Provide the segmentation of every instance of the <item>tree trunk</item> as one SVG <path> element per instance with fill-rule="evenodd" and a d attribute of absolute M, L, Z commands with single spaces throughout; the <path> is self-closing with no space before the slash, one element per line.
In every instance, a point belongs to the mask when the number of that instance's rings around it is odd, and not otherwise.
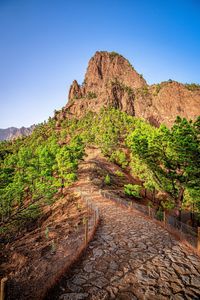
<path fill-rule="evenodd" d="M 64 178 L 62 178 L 61 181 L 61 192 L 63 195 L 64 183 Z"/>
<path fill-rule="evenodd" d="M 192 223 L 193 228 L 194 226 L 194 202 L 192 205 L 192 211 L 190 212 L 190 216 Z"/>
<path fill-rule="evenodd" d="M 181 210 L 183 199 L 184 192 L 184 188 L 182 186 L 179 190 L 179 192 L 178 196 L 176 200 L 176 215 L 179 221 L 181 221 Z"/>
<path fill-rule="evenodd" d="M 155 194 L 156 190 L 157 189 L 153 188 L 153 203 L 155 203 Z"/>

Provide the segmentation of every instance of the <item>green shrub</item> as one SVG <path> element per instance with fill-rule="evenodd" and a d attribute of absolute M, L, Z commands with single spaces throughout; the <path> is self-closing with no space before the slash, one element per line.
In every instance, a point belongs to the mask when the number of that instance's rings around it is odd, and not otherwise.
<path fill-rule="evenodd" d="M 157 96 L 161 89 L 161 84 L 157 84 L 155 87 L 154 94 L 153 92 L 154 96 Z"/>
<path fill-rule="evenodd" d="M 111 155 L 110 157 L 110 161 L 115 163 L 120 166 L 124 169 L 128 165 L 128 161 L 126 159 L 126 155 L 123 151 L 117 150 L 118 151 L 114 151 Z"/>
<path fill-rule="evenodd" d="M 124 185 L 124 193 L 129 196 L 134 196 L 132 197 L 138 198 L 140 199 L 141 197 L 140 192 L 142 187 L 138 185 L 126 184 L 128 185 Z"/>
<path fill-rule="evenodd" d="M 86 98 L 89 99 L 97 98 L 97 97 L 96 93 L 89 91 L 87 94 Z"/>
<path fill-rule="evenodd" d="M 109 175 L 107 174 L 104 180 L 104 182 L 106 185 L 110 185 L 111 184 L 111 180 Z"/>
<path fill-rule="evenodd" d="M 110 52 L 109 54 L 111 58 L 112 59 L 113 59 L 117 56 L 119 56 L 121 55 L 114 51 Z"/>
<path fill-rule="evenodd" d="M 156 219 L 160 221 L 162 221 L 164 217 L 164 214 L 162 210 L 160 209 L 159 208 L 157 212 L 156 210 Z"/>
<path fill-rule="evenodd" d="M 130 96 L 133 95 L 133 91 L 131 87 L 124 85 L 123 84 L 123 88 L 126 93 Z"/>
<path fill-rule="evenodd" d="M 138 90 L 140 94 L 140 95 L 145 96 L 147 96 L 149 94 L 148 87 L 146 86 L 143 87 L 138 89 Z"/>
<path fill-rule="evenodd" d="M 198 90 L 200 90 L 200 84 L 192 83 L 190 84 L 185 84 L 185 87 L 189 90 L 193 91 Z"/>
<path fill-rule="evenodd" d="M 115 170 L 115 175 L 117 175 L 119 177 L 124 177 L 124 175 L 121 171 L 117 170 L 116 172 Z"/>

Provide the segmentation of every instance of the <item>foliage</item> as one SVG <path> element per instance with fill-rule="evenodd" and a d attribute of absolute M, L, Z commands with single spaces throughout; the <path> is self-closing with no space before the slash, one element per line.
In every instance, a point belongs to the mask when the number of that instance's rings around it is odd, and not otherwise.
<path fill-rule="evenodd" d="M 162 221 L 164 217 L 163 211 L 159 208 L 156 212 L 156 219 L 160 221 Z"/>
<path fill-rule="evenodd" d="M 109 53 L 109 54 L 112 60 L 113 59 L 117 56 L 120 56 L 120 54 L 116 52 L 113 51 Z"/>
<path fill-rule="evenodd" d="M 161 84 L 157 84 L 156 83 L 155 88 L 153 95 L 156 96 L 157 96 L 160 91 L 162 87 Z"/>
<path fill-rule="evenodd" d="M 140 193 L 141 189 L 141 186 L 139 185 L 126 184 L 128 185 L 124 185 L 124 191 L 126 195 L 136 197 L 134 198 L 140 199 L 141 197 Z"/>
<path fill-rule="evenodd" d="M 120 166 L 124 169 L 125 169 L 128 164 L 128 162 L 126 158 L 126 154 L 123 151 L 117 150 L 113 152 L 110 157 L 110 161 L 115 163 Z"/>
<path fill-rule="evenodd" d="M 104 182 L 106 185 L 110 185 L 111 184 L 111 180 L 109 175 L 108 173 L 105 177 Z"/>
<path fill-rule="evenodd" d="M 126 93 L 130 96 L 132 96 L 134 94 L 132 88 L 128 86 L 124 85 L 123 88 Z"/>
<path fill-rule="evenodd" d="M 141 96 L 147 96 L 149 93 L 148 87 L 146 86 L 142 87 L 137 89 L 137 90 Z"/>
<path fill-rule="evenodd" d="M 117 170 L 115 171 L 115 175 L 117 175 L 119 177 L 124 177 L 124 175 L 121 171 Z"/>
<path fill-rule="evenodd" d="M 185 86 L 188 90 L 193 91 L 200 90 L 200 84 L 192 83 L 190 84 L 186 83 Z"/>
<path fill-rule="evenodd" d="M 147 124 L 143 124 L 137 128 L 134 132 L 129 135 L 127 142 L 133 154 L 145 165 L 147 169 L 151 171 L 153 175 L 153 180 L 160 189 L 166 192 L 174 199 L 177 210 L 177 215 L 181 207 L 183 201 L 185 188 L 188 188 L 200 190 L 200 150 L 199 143 L 200 121 L 199 117 L 196 122 L 188 121 L 183 118 L 178 117 L 173 127 L 169 129 L 162 124 L 159 128 L 154 128 Z"/>
<path fill-rule="evenodd" d="M 121 82 L 116 78 L 113 78 L 115 79 L 111 81 L 111 85 L 113 86 L 117 86 L 121 88 L 122 90 L 128 94 L 128 96 L 133 96 L 134 94 L 134 93 L 133 89 L 129 86 L 128 86 Z"/>
<path fill-rule="evenodd" d="M 87 99 L 90 99 L 97 98 L 97 96 L 95 92 L 89 91 L 86 96 Z"/>
<path fill-rule="evenodd" d="M 40 215 L 42 206 L 52 203 L 55 195 L 58 189 L 68 185 L 76 179 L 76 171 L 78 167 L 78 162 L 82 157 L 84 153 L 84 144 L 82 140 L 79 136 L 75 136 L 67 145 L 63 145 L 59 144 L 59 140 L 61 133 L 58 134 L 55 130 L 55 120 L 49 119 L 48 123 L 40 124 L 36 127 L 33 133 L 29 137 L 17 139 L 14 143 L 8 142 L 0 143 L 0 214 L 2 222 L 7 222 L 14 217 L 21 220 L 30 219 L 37 219 Z"/>
<path fill-rule="evenodd" d="M 162 125 L 158 128 L 154 127 L 142 120 L 115 109 L 103 109 L 97 114 L 89 112 L 82 118 L 66 118 L 60 122 L 59 131 L 56 125 L 56 118 L 49 118 L 48 122 L 38 125 L 30 136 L 17 139 L 13 142 L 0 142 L 0 214 L 3 224 L 17 216 L 22 215 L 23 220 L 28 219 L 36 219 L 41 215 L 43 205 L 50 205 L 55 201 L 57 193 L 62 193 L 64 188 L 77 179 L 77 171 L 78 165 L 84 154 L 84 148 L 88 145 L 94 145 L 101 149 L 103 154 L 123 168 L 130 166 L 131 172 L 143 182 L 143 187 L 154 193 L 159 190 L 166 192 L 169 196 L 167 201 L 161 206 L 171 208 L 174 204 L 177 210 L 181 209 L 182 203 L 189 208 L 193 207 L 196 212 L 200 212 L 200 202 L 199 198 L 200 192 L 200 148 L 199 144 L 200 128 L 200 118 L 193 122 L 178 118 L 171 130 Z M 129 187 L 125 187 L 127 192 L 138 197 L 139 193 Z M 125 152 L 115 149 L 125 149 L 132 154 L 126 157 Z M 111 178 L 108 174 L 108 183 Z M 121 176 L 120 172 L 116 175 Z"/>

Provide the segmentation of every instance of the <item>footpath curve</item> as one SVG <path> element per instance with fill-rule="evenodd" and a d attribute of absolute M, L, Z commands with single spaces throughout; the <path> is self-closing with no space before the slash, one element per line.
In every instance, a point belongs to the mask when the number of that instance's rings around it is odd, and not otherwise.
<path fill-rule="evenodd" d="M 178 300 L 185 299 L 200 299 L 200 258 L 190 252 L 163 228 L 159 226 L 152 220 L 145 218 L 136 211 L 130 211 L 126 208 L 120 207 L 114 203 L 100 195 L 98 190 L 88 193 L 88 195 L 99 209 L 101 220 L 94 239 L 90 244 L 82 259 L 78 262 L 70 273 L 65 275 L 54 289 L 49 294 L 46 299 L 73 300 L 77 300 L 88 299 L 92 300 L 115 299 L 167 300 L 172 299 Z M 79 186 L 84 190 L 88 190 L 92 188 L 92 183 L 87 180 L 86 176 L 82 176 L 79 182 Z"/>

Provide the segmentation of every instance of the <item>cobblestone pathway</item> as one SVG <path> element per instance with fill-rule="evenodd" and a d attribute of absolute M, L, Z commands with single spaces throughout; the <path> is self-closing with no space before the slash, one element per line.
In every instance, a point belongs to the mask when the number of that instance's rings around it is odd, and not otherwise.
<path fill-rule="evenodd" d="M 176 299 L 200 299 L 200 258 L 188 251 L 164 229 L 152 221 L 135 212 L 120 207 L 99 195 L 98 190 L 91 195 L 93 200 L 100 210 L 101 222 L 94 239 L 90 244 L 82 259 L 73 269 L 69 275 L 65 275 L 59 283 L 55 291 L 53 291 L 54 297 L 48 299 L 73 300 L 91 299 L 95 300 L 106 299 L 149 299 L 153 300 Z"/>

